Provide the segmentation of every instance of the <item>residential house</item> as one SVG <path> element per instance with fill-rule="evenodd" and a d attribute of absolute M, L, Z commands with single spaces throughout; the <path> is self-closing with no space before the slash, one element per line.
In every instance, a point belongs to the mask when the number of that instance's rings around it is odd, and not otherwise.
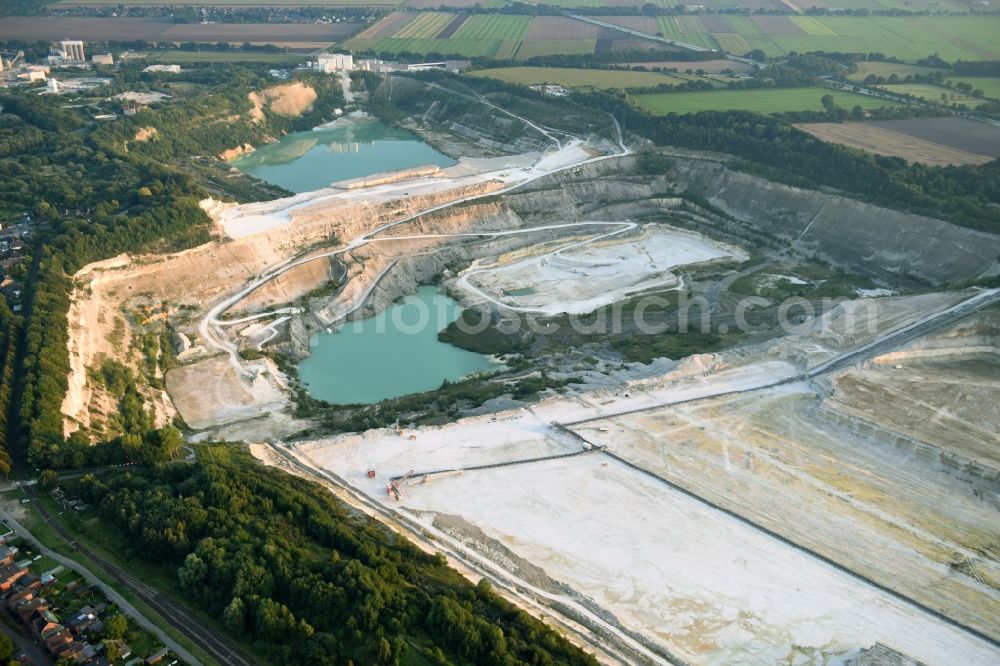
<path fill-rule="evenodd" d="M 35 597 L 20 604 L 15 610 L 22 623 L 26 623 L 37 613 L 43 613 L 49 610 L 51 606 L 47 599 L 43 597 Z"/>
<path fill-rule="evenodd" d="M 15 564 L 6 564 L 0 567 L 0 591 L 5 592 L 9 591 L 17 581 L 23 577 L 28 573 L 27 569 L 20 568 Z"/>
<path fill-rule="evenodd" d="M 166 648 L 164 648 L 146 658 L 145 663 L 149 665 L 155 664 L 161 661 L 169 654 L 169 650 Z"/>
<path fill-rule="evenodd" d="M 40 637 L 50 653 L 55 656 L 59 656 L 64 649 L 75 641 L 74 640 L 71 632 L 60 624 L 57 628 Z"/>
<path fill-rule="evenodd" d="M 17 588 L 6 598 L 8 609 L 12 611 L 19 606 L 33 599 L 33 590 L 29 588 Z"/>
<path fill-rule="evenodd" d="M 63 628 L 55 614 L 46 609 L 36 612 L 31 616 L 30 625 L 35 635 L 41 637 L 52 632 L 54 630 Z"/>

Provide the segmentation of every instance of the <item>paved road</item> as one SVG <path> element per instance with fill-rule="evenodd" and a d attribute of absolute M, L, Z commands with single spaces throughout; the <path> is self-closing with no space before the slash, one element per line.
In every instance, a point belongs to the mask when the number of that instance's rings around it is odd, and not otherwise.
<path fill-rule="evenodd" d="M 100 587 L 106 596 L 116 604 L 127 614 L 131 616 L 142 626 L 151 632 L 176 654 L 192 664 L 201 664 L 198 660 L 163 631 L 115 590 L 107 585 L 91 571 L 79 563 L 63 555 L 48 548 L 25 527 L 6 511 L 0 510 L 0 516 L 7 525 L 17 534 L 38 544 L 39 549 L 43 555 L 51 558 L 66 567 L 82 574 L 87 581 Z M 43 660 L 39 663 L 47 663 L 51 660 Z"/>
<path fill-rule="evenodd" d="M 122 569 L 110 563 L 76 540 L 59 522 L 54 520 L 42 503 L 36 502 L 35 506 L 46 523 L 51 527 L 67 542 L 93 563 L 138 597 L 176 630 L 220 664 L 239 666 L 250 666 L 254 664 L 225 639 L 189 613 L 185 608 L 153 587 L 141 581 Z M 152 631 L 172 650 L 186 661 L 196 665 L 202 663 L 158 628 L 116 592 L 98 581 L 105 593 L 128 612 L 136 617 L 144 627 Z M 65 565 L 82 571 L 78 564 L 49 550 L 48 554 Z M 34 501 L 38 498 L 33 487 L 24 486 L 25 496 Z M 15 521 L 7 520 L 13 528 L 28 531 L 22 526 L 15 527 Z"/>
<path fill-rule="evenodd" d="M 14 644 L 14 657 L 24 654 L 29 658 L 31 664 L 44 665 L 51 664 L 53 660 L 42 652 L 39 649 L 26 635 L 25 625 L 21 625 L 22 632 L 12 627 L 7 624 L 7 618 L 4 618 L 4 622 L 0 622 L 0 631 L 8 636 Z M 16 622 L 12 618 L 9 622 Z"/>

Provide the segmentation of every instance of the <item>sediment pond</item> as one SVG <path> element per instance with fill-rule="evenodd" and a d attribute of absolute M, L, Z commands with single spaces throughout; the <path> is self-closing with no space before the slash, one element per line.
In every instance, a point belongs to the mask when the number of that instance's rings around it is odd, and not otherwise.
<path fill-rule="evenodd" d="M 314 334 L 310 344 L 311 355 L 299 365 L 299 377 L 313 397 L 335 404 L 373 403 L 381 400 L 438 388 L 445 379 L 453 381 L 475 372 L 488 369 L 495 364 L 490 358 L 440 341 L 436 335 L 460 315 L 461 309 L 456 301 L 438 292 L 434 285 L 418 287 L 416 295 L 406 297 L 373 317 L 347 323 L 338 332 Z"/>

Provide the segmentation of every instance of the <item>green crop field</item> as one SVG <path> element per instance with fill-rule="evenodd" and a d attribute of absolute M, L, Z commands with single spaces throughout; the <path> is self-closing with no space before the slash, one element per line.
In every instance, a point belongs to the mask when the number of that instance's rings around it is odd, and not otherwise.
<path fill-rule="evenodd" d="M 715 49 L 717 45 L 736 53 L 748 46 L 763 51 L 770 56 L 780 56 L 792 51 L 879 52 L 905 60 L 914 61 L 936 52 L 946 60 L 979 60 L 1000 58 L 1000 16 L 924 16 L 902 17 L 877 16 L 871 17 L 829 16 L 820 17 L 798 16 L 727 16 L 724 23 L 715 20 L 723 17 L 697 16 L 659 18 L 659 28 L 663 36 Z M 718 30 L 729 25 L 730 32 Z"/>
<path fill-rule="evenodd" d="M 486 15 L 472 15 L 455 33 L 451 39 L 465 39 L 514 40 L 522 38 L 527 30 L 532 17 L 526 16 Z"/>
<path fill-rule="evenodd" d="M 764 113 L 775 113 L 789 111 L 822 110 L 821 97 L 831 93 L 836 104 L 849 110 L 858 104 L 867 109 L 894 105 L 891 103 L 864 95 L 835 91 L 817 87 L 810 88 L 735 90 L 725 90 L 637 95 L 630 98 L 642 109 L 660 115 L 675 113 L 681 114 L 709 110 L 743 110 Z"/>
<path fill-rule="evenodd" d="M 974 98 L 961 92 L 948 87 L 931 84 L 913 83 L 904 83 L 881 86 L 892 92 L 911 95 L 930 101 L 942 101 L 942 94 L 946 95 L 948 103 L 955 102 L 965 102 L 974 101 Z"/>
<path fill-rule="evenodd" d="M 531 85 L 546 83 L 559 85 L 570 88 L 622 89 L 622 88 L 655 86 L 663 83 L 670 84 L 682 83 L 684 79 L 664 74 L 649 72 L 618 71 L 570 68 L 527 67 L 507 67 L 470 72 L 470 76 L 493 78 L 512 83 Z"/>
<path fill-rule="evenodd" d="M 346 44 L 353 48 L 363 49 L 371 48 L 377 53 L 388 53 L 392 54 L 407 52 L 422 54 L 429 53 L 437 53 L 467 57 L 493 57 L 502 44 L 502 40 L 427 39 L 413 38 L 405 39 L 388 38 L 379 40 L 352 40 Z"/>
<path fill-rule="evenodd" d="M 713 15 L 704 14 L 652 17 L 606 17 L 607 21 L 635 25 L 638 21 L 647 30 L 679 41 L 741 55 L 757 48 L 774 58 L 792 52 L 824 51 L 866 53 L 878 52 L 910 62 L 938 53 L 946 61 L 1000 59 L 1000 16 L 859 16 Z M 424 12 L 393 32 L 393 18 L 385 19 L 385 30 L 368 29 L 389 40 L 415 39 L 428 40 L 467 41 L 484 40 L 489 45 L 477 48 L 469 44 L 448 46 L 432 42 L 410 44 L 406 50 L 425 48 L 438 52 L 492 55 L 501 49 L 500 42 L 522 41 L 522 45 L 510 44 L 503 47 L 503 58 L 527 59 L 534 56 L 593 52 L 596 34 L 593 28 L 566 18 L 476 14 L 444 31 L 457 15 L 449 12 Z M 346 41 L 347 48 L 374 48 L 386 51 L 401 51 L 398 42 L 375 41 L 366 38 Z M 602 38 L 616 33 L 606 30 L 599 33 Z"/>
<path fill-rule="evenodd" d="M 596 39 L 577 39 L 557 40 L 524 40 L 516 55 L 517 59 L 523 60 L 533 57 L 560 54 L 584 54 L 593 53 L 596 45 Z"/>
<path fill-rule="evenodd" d="M 962 76 L 951 80 L 955 83 L 960 82 L 969 83 L 973 89 L 979 89 L 984 91 L 984 97 L 995 100 L 1000 100 L 1000 77 L 974 77 Z"/>
<path fill-rule="evenodd" d="M 855 81 L 863 81 L 867 76 L 872 75 L 883 77 L 887 79 L 894 73 L 901 79 L 909 75 L 927 75 L 939 70 L 931 68 L 899 63 L 895 63 L 874 61 L 863 61 L 856 64 L 858 70 L 848 76 L 849 79 Z"/>

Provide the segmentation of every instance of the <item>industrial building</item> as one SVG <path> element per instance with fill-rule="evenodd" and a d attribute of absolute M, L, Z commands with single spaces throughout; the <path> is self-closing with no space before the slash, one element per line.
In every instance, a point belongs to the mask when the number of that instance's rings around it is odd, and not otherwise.
<path fill-rule="evenodd" d="M 317 69 L 324 73 L 329 73 L 345 71 L 351 71 L 354 69 L 353 56 L 349 54 L 334 54 L 326 53 L 319 55 L 317 63 Z"/>
<path fill-rule="evenodd" d="M 62 40 L 60 43 L 60 50 L 64 61 L 71 62 L 85 62 L 86 58 L 84 50 L 84 43 L 79 40 Z"/>

